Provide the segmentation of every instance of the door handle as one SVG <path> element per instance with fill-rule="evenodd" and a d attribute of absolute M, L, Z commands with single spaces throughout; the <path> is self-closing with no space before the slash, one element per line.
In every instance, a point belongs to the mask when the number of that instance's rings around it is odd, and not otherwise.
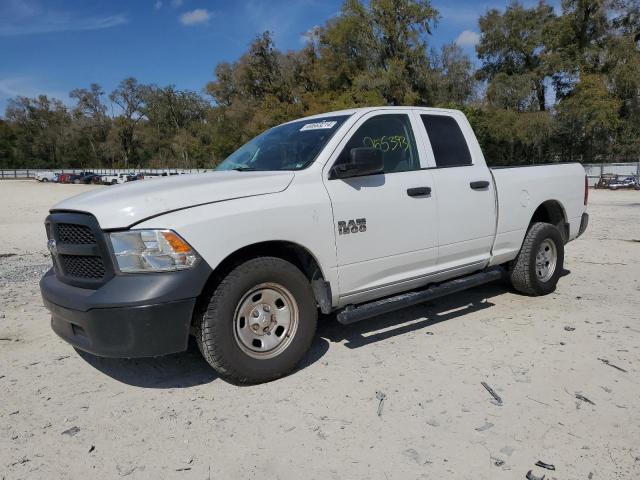
<path fill-rule="evenodd" d="M 489 181 L 472 181 L 474 182 L 470 182 L 470 188 L 474 190 L 482 190 L 488 188 L 490 184 Z"/>
<path fill-rule="evenodd" d="M 407 194 L 412 197 L 429 196 L 431 193 L 431 188 L 429 187 L 414 187 L 416 188 L 411 188 L 407 189 Z"/>

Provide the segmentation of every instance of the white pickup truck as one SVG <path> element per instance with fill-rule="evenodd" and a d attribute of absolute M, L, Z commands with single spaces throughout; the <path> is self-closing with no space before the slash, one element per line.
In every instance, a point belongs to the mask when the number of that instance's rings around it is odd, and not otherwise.
<path fill-rule="evenodd" d="M 214 172 L 119 185 L 82 194 L 55 205 L 45 221 L 54 266 L 41 280 L 42 296 L 52 315 L 52 330 L 75 347 L 101 356 L 124 357 L 156 356 L 186 350 L 190 333 L 194 335 L 206 360 L 223 376 L 237 383 L 265 382 L 292 371 L 305 354 L 315 334 L 318 311 L 335 312 L 338 321 L 347 324 L 507 276 L 516 290 L 532 296 L 552 293 L 563 270 L 564 245 L 582 234 L 588 224 L 586 176 L 581 164 L 489 169 L 466 117 L 460 111 L 412 107 L 385 107 L 345 110 L 297 120 L 270 129 L 235 151 Z"/>
<path fill-rule="evenodd" d="M 55 182 L 57 177 L 57 174 L 51 171 L 37 171 L 34 178 L 38 181 L 41 182 Z"/>
<path fill-rule="evenodd" d="M 127 182 L 128 177 L 134 174 L 126 173 L 118 173 L 116 174 L 102 175 L 100 180 L 102 184 L 107 185 L 112 185 L 121 184 Z"/>

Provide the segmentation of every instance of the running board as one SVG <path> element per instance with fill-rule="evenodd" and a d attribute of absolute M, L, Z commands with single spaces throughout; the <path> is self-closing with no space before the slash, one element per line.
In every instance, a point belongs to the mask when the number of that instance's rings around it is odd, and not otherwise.
<path fill-rule="evenodd" d="M 369 318 L 401 309 L 484 284 L 501 279 L 505 271 L 500 267 L 492 267 L 484 271 L 448 281 L 430 287 L 424 290 L 410 292 L 356 306 L 348 306 L 337 315 L 337 321 L 344 325 L 351 324 Z"/>

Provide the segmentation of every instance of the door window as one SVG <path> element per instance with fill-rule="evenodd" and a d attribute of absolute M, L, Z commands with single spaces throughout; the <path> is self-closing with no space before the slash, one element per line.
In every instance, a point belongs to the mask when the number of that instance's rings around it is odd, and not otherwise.
<path fill-rule="evenodd" d="M 426 115 L 421 115 L 422 121 L 426 129 L 435 158 L 436 166 L 441 167 L 467 166 L 472 164 L 471 156 L 466 141 L 460 128 L 457 122 L 453 117 L 440 115 Z"/>
<path fill-rule="evenodd" d="M 421 169 L 415 141 L 409 117 L 404 114 L 386 114 L 373 117 L 365 121 L 353 135 L 341 153 L 335 165 L 349 162 L 350 149 L 361 147 L 371 147 L 383 151 L 384 173 L 391 173 L 408 171 Z"/>

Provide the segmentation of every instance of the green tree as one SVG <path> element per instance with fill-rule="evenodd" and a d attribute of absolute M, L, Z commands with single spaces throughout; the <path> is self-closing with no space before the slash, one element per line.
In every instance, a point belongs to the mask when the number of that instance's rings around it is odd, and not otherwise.
<path fill-rule="evenodd" d="M 112 145 L 112 155 L 116 151 L 120 154 L 124 168 L 128 168 L 130 161 L 139 160 L 137 149 L 139 141 L 136 135 L 139 123 L 143 120 L 144 98 L 144 88 L 139 84 L 135 78 L 130 77 L 122 81 L 119 85 L 109 96 L 110 100 L 120 108 L 121 112 L 119 116 L 115 119 L 113 126 L 113 134 L 111 135 Z M 114 148 L 117 144 L 117 150 Z"/>
<path fill-rule="evenodd" d="M 45 95 L 41 95 L 36 98 L 18 97 L 10 101 L 6 111 L 6 119 L 15 126 L 17 159 L 21 166 L 36 168 L 50 168 L 63 166 L 68 158 L 66 154 L 68 131 L 71 119 L 66 107 L 58 100 L 49 98 Z"/>
<path fill-rule="evenodd" d="M 584 75 L 571 94 L 562 100 L 558 105 L 559 131 L 560 138 L 565 140 L 562 144 L 566 146 L 563 150 L 568 149 L 564 154 L 571 160 L 577 159 L 586 162 L 592 162 L 596 160 L 602 160 L 611 155 L 611 149 L 620 120 L 618 115 L 621 104 L 611 93 L 607 87 L 605 79 L 601 75 Z"/>
<path fill-rule="evenodd" d="M 512 3 L 502 12 L 494 8 L 479 19 L 481 34 L 480 41 L 476 48 L 479 57 L 482 62 L 482 66 L 479 72 L 482 78 L 488 80 L 490 85 L 495 81 L 494 91 L 507 87 L 510 92 L 509 106 L 529 110 L 546 110 L 546 81 L 550 71 L 545 60 L 546 50 L 546 33 L 555 16 L 552 7 L 541 0 L 537 7 L 527 8 L 518 3 Z M 497 103 L 505 104 L 504 99 L 500 98 Z"/>
<path fill-rule="evenodd" d="M 92 159 L 95 166 L 101 167 L 105 159 L 105 153 L 104 148 L 110 126 L 110 120 L 107 114 L 107 107 L 103 104 L 102 99 L 104 92 L 102 88 L 98 84 L 92 83 L 88 89 L 84 88 L 75 89 L 70 92 L 69 97 L 76 100 L 76 104 L 72 111 L 73 120 L 72 131 L 77 143 L 77 150 L 81 151 L 85 145 L 88 145 L 90 152 L 90 156 L 87 160 Z"/>
<path fill-rule="evenodd" d="M 607 17 L 604 0 L 561 0 L 562 13 L 551 26 L 548 38 L 548 61 L 554 72 L 553 81 L 556 93 L 560 97 L 569 95 L 582 74 L 597 74 L 601 72 L 607 33 L 610 27 Z"/>
<path fill-rule="evenodd" d="M 13 126 L 10 122 L 0 119 L 0 168 L 6 168 L 19 167 L 20 165 L 16 163 L 15 154 L 16 156 L 16 137 Z"/>
<path fill-rule="evenodd" d="M 409 105 L 419 103 L 431 103 L 433 99 L 429 90 L 429 64 L 426 38 L 431 32 L 439 17 L 438 13 L 427 0 L 370 0 L 368 7 L 358 0 L 346 0 L 342 8 L 341 14 L 328 22 L 319 32 L 319 54 L 321 62 L 325 64 L 330 77 L 328 84 L 330 88 L 349 92 L 354 101 L 371 98 L 364 93 L 372 88 L 377 91 L 387 105 Z"/>

